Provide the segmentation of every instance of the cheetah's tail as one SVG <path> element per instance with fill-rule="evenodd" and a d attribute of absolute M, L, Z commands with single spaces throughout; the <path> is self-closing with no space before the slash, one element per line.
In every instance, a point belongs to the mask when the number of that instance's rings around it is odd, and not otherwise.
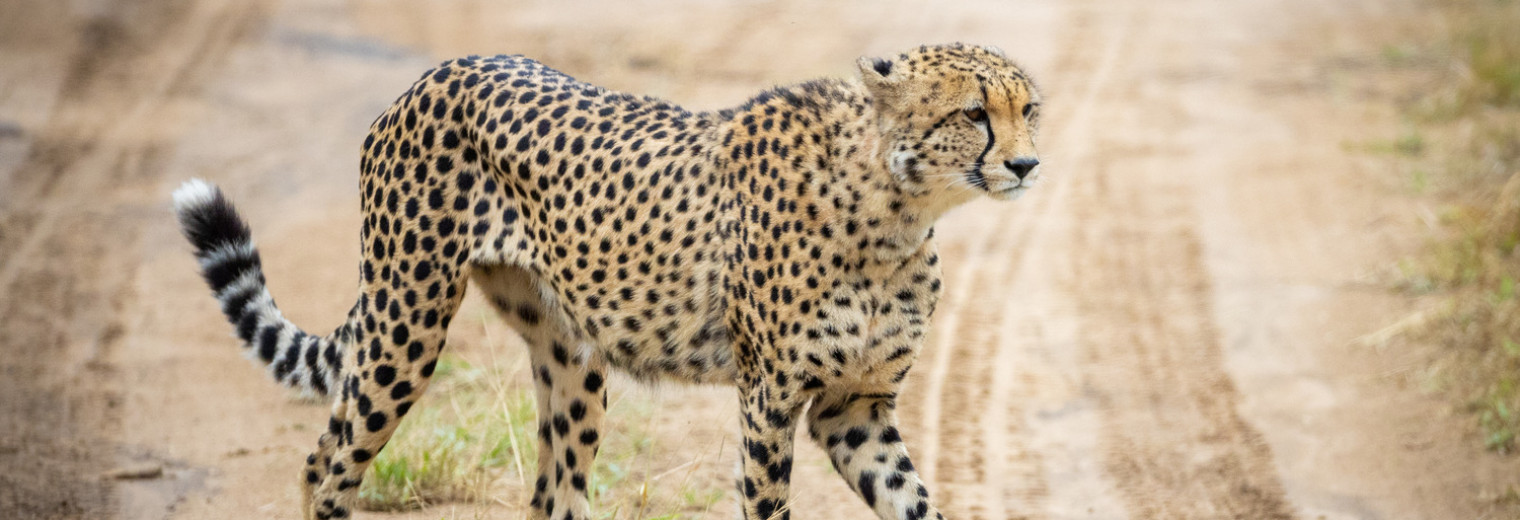
<path fill-rule="evenodd" d="M 276 381 L 309 394 L 327 396 L 339 380 L 343 350 L 354 340 L 354 316 L 327 337 L 317 337 L 301 330 L 281 314 L 268 291 L 261 267 L 261 261 L 247 225 L 218 187 L 198 179 L 192 179 L 181 185 L 173 194 L 174 209 L 184 234 L 194 247 L 201 273 L 220 303 L 223 313 L 234 326 L 248 356 L 266 366 Z"/>

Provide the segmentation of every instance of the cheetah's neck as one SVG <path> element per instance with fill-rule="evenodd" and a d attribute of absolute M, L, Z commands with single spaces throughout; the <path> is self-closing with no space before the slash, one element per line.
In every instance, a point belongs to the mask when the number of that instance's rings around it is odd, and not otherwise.
<path fill-rule="evenodd" d="M 966 193 L 945 194 L 943 190 L 908 187 L 889 170 L 886 148 L 872 103 L 864 87 L 858 83 L 825 80 L 784 87 L 764 93 L 739 109 L 722 113 L 737 135 L 750 135 L 750 127 L 767 118 L 788 117 L 795 126 L 788 138 L 800 139 L 793 153 L 802 156 L 792 162 L 800 167 L 782 172 L 807 187 L 800 193 L 799 204 L 817 217 L 812 219 L 816 234 L 834 242 L 839 250 L 861 259 L 890 262 L 907 258 L 932 236 L 932 226 L 947 211 L 974 198 Z M 776 137 L 763 131 L 752 135 L 756 140 Z"/>

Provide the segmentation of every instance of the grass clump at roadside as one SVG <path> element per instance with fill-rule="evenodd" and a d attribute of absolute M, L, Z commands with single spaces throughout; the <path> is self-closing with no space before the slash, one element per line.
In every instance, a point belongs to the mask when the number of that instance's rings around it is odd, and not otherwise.
<path fill-rule="evenodd" d="M 530 390 L 507 385 L 510 379 L 501 369 L 477 366 L 451 355 L 446 355 L 439 360 L 429 394 L 398 428 L 392 439 L 376 458 L 360 489 L 360 495 L 367 509 L 389 511 L 412 509 L 439 502 L 488 500 L 494 484 L 503 479 L 520 484 L 534 476 L 536 402 Z"/>
<path fill-rule="evenodd" d="M 721 450 L 703 449 L 696 459 L 683 460 L 670 458 L 661 438 L 653 433 L 657 421 L 675 419 L 658 414 L 656 400 L 645 390 L 635 390 L 617 395 L 609 404 L 607 435 L 591 476 L 588 491 L 596 518 L 603 520 L 669 520 L 706 517 L 713 507 L 726 496 L 731 481 L 706 479 L 699 471 L 717 464 Z"/>
<path fill-rule="evenodd" d="M 465 348 L 440 358 L 426 396 L 419 401 L 375 460 L 359 490 L 364 509 L 375 511 L 405 511 L 446 503 L 471 503 L 490 507 L 525 508 L 537 475 L 537 405 L 530 378 L 526 377 L 526 354 L 506 351 L 497 359 L 497 347 L 486 331 L 483 348 Z M 598 519 L 670 519 L 702 517 L 725 497 L 730 481 L 706 478 L 723 448 L 705 449 L 694 461 L 674 458 L 653 433 L 659 421 L 673 419 L 657 415 L 658 405 L 648 391 L 614 391 L 610 398 L 600 453 L 589 477 L 588 493 Z M 488 327 L 501 325 L 485 317 L 481 324 Z"/>
<path fill-rule="evenodd" d="M 1442 357 L 1436 363 L 1437 387 L 1461 400 L 1474 415 L 1486 448 L 1505 453 L 1514 452 L 1520 431 L 1520 258 L 1520 0 L 1436 0 L 1432 5 L 1447 29 L 1433 46 L 1440 80 L 1406 107 L 1405 114 L 1421 135 L 1416 154 L 1426 159 L 1416 167 L 1420 189 L 1430 184 L 1444 206 L 1437 219 L 1443 236 L 1427 254 L 1407 267 L 1408 288 L 1443 295 L 1446 301 L 1423 322 L 1422 332 L 1444 346 Z M 1401 151 L 1412 149 L 1414 140 L 1405 139 Z"/>

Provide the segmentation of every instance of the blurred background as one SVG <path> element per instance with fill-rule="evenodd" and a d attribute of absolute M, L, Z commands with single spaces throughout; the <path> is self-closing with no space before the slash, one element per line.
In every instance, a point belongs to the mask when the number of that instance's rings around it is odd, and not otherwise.
<path fill-rule="evenodd" d="M 328 412 L 277 387 L 240 355 L 168 213 L 168 192 L 189 176 L 216 181 L 240 205 L 255 228 L 272 290 L 285 314 L 310 331 L 336 326 L 353 299 L 359 250 L 358 151 L 369 123 L 422 72 L 441 60 L 468 54 L 522 53 L 588 82 L 710 110 L 736 105 L 762 88 L 824 76 L 852 76 L 856 57 L 951 41 L 998 45 L 1030 71 L 1044 92 L 1043 185 L 1015 204 L 978 201 L 947 216 L 937 228 L 948 290 L 901 402 L 904 434 L 939 506 L 952 518 L 1514 518 L 1520 515 L 1520 466 L 1513 454 L 1520 421 L 1520 311 L 1514 282 L 1520 275 L 1520 4 L 1511 0 L 975 1 L 958 2 L 554 1 L 0 0 L 0 515 L 9 518 L 298 518 L 296 475 Z M 519 518 L 525 509 L 534 462 L 532 390 L 520 340 L 472 296 L 454 325 L 436 383 L 366 477 L 362 518 Z M 601 518 L 732 518 L 737 426 L 731 388 L 641 387 L 619 379 L 591 492 Z M 791 503 L 796 518 L 869 518 L 869 513 L 813 446 L 800 441 Z"/>

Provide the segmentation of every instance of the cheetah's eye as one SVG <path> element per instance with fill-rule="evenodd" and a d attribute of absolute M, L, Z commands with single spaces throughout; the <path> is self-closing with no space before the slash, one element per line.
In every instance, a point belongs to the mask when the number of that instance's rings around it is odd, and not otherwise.
<path fill-rule="evenodd" d="M 987 114 L 985 110 L 979 107 L 975 108 L 965 109 L 963 112 L 966 117 L 973 122 L 979 123 L 987 121 Z"/>

